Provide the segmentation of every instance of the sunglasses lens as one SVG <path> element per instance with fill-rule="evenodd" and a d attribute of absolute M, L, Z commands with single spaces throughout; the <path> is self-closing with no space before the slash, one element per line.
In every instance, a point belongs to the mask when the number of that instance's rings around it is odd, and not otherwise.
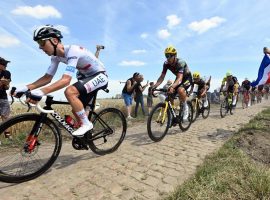
<path fill-rule="evenodd" d="M 165 53 L 165 57 L 168 59 L 172 57 L 172 55 L 167 53 L 166 55 Z"/>
<path fill-rule="evenodd" d="M 44 46 L 46 41 L 44 40 L 38 40 L 37 42 L 40 46 Z"/>

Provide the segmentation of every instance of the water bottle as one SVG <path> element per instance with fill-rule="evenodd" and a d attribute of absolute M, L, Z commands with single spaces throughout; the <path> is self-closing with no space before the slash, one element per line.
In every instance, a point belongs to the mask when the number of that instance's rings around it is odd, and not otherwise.
<path fill-rule="evenodd" d="M 65 122 L 72 127 L 74 126 L 75 122 L 73 118 L 69 115 L 65 115 Z"/>

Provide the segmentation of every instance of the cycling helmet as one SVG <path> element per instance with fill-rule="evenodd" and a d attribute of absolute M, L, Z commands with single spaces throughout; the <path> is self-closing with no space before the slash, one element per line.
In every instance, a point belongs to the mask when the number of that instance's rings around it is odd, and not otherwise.
<path fill-rule="evenodd" d="M 200 78 L 200 73 L 198 72 L 194 72 L 193 74 L 193 78 L 196 79 L 196 78 Z"/>
<path fill-rule="evenodd" d="M 232 76 L 231 70 L 230 72 L 229 70 L 226 74 L 226 77 L 231 76 Z"/>
<path fill-rule="evenodd" d="M 176 55 L 177 54 L 177 50 L 171 45 L 169 46 L 165 49 L 164 54 L 169 54 Z"/>
<path fill-rule="evenodd" d="M 34 32 L 33 39 L 35 41 L 39 40 L 43 40 L 51 38 L 58 38 L 59 40 L 63 37 L 60 30 L 57 29 L 51 25 L 44 25 L 46 26 L 41 26 L 37 28 Z"/>

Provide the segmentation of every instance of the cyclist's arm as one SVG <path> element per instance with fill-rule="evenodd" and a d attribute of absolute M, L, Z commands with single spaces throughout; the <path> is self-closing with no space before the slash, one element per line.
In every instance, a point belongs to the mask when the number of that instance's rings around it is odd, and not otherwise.
<path fill-rule="evenodd" d="M 61 89 L 69 85 L 71 81 L 72 77 L 68 75 L 64 74 L 61 79 L 48 86 L 41 89 L 44 94 L 47 94 Z"/>
<path fill-rule="evenodd" d="M 53 76 L 46 73 L 46 74 L 34 82 L 28 85 L 27 86 L 28 89 L 32 90 L 43 86 L 46 85 L 51 82 L 51 81 L 53 77 Z"/>
<path fill-rule="evenodd" d="M 181 73 L 177 73 L 175 82 L 170 86 L 175 89 L 182 81 L 183 77 L 183 74 Z"/>
<path fill-rule="evenodd" d="M 153 87 L 153 88 L 157 88 L 164 80 L 166 74 L 162 73 L 158 79 L 156 83 Z"/>
<path fill-rule="evenodd" d="M 191 87 L 190 90 L 188 94 L 191 95 L 193 91 L 194 87 L 194 82 L 192 85 L 191 83 Z"/>
<path fill-rule="evenodd" d="M 206 94 L 207 90 L 206 89 L 206 85 L 204 85 L 203 89 L 202 87 L 203 93 L 202 91 L 201 96 L 204 96 Z"/>

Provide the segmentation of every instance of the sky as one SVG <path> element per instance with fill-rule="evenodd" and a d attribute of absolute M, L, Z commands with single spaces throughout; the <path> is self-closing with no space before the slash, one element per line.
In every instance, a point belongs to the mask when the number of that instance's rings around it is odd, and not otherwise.
<path fill-rule="evenodd" d="M 52 24 L 60 29 L 64 37 L 61 42 L 65 45 L 74 44 L 82 46 L 95 53 L 96 45 L 101 43 L 106 48 L 100 52 L 100 59 L 104 64 L 109 76 L 109 87 L 110 93 L 99 92 L 98 97 L 102 98 L 111 97 L 121 93 L 124 84 L 120 84 L 120 81 L 126 81 L 135 71 L 143 74 L 145 79 L 143 85 L 149 80 L 155 82 L 161 74 L 163 64 L 165 60 L 164 49 L 169 45 L 174 45 L 178 52 L 178 57 L 186 61 L 191 71 L 199 71 L 202 76 L 212 76 L 211 91 L 220 86 L 221 82 L 227 71 L 231 71 L 241 82 L 246 76 L 250 80 L 256 80 L 259 66 L 263 57 L 263 46 L 270 46 L 269 1 L 265 0 L 247 0 L 243 1 L 221 0 L 217 1 L 211 0 L 125 0 L 78 0 L 74 1 L 68 0 L 26 0 L 1 0 L 0 5 L 0 56 L 11 61 L 7 68 L 12 74 L 12 86 L 19 87 L 31 83 L 45 74 L 50 63 L 50 59 L 38 46 L 33 40 L 33 31 L 40 25 Z M 66 66 L 61 63 L 53 81 L 60 79 Z M 52 94 L 58 99 L 64 100 L 65 98 L 62 90 Z M 168 71 L 165 80 L 174 79 L 173 74 Z M 73 82 L 77 81 L 75 76 Z"/>

